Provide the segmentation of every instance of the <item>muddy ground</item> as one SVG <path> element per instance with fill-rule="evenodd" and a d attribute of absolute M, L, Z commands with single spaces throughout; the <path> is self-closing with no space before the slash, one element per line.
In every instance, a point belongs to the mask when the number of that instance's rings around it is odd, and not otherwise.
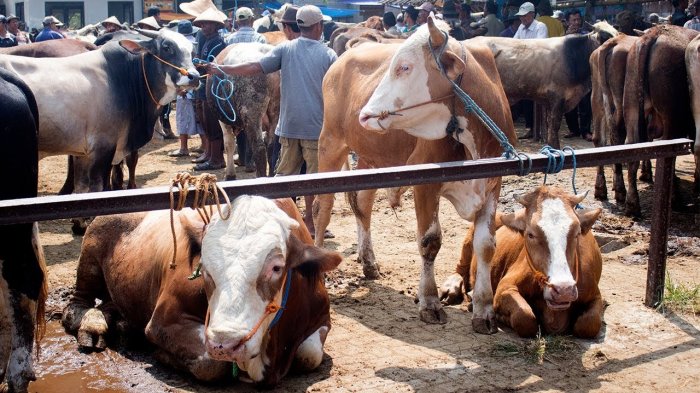
<path fill-rule="evenodd" d="M 653 185 L 641 184 L 644 219 L 636 221 L 623 216 L 615 202 L 599 202 L 592 199 L 595 169 L 578 169 L 576 180 L 579 191 L 590 190 L 585 206 L 603 206 L 603 217 L 594 229 L 605 249 L 601 287 L 606 303 L 604 328 L 596 340 L 580 340 L 569 337 L 546 341 L 544 356 L 533 355 L 537 340 L 522 340 L 507 329 L 491 336 L 476 335 L 471 329 L 471 315 L 464 305 L 446 307 L 449 321 L 446 325 L 427 325 L 418 319 L 415 299 L 419 275 L 419 260 L 415 238 L 415 222 L 411 191 L 403 196 L 403 206 L 393 211 L 380 191 L 373 218 L 375 251 L 383 276 L 377 281 L 364 280 L 357 258 L 355 222 L 342 194 L 337 195 L 330 228 L 336 237 L 327 241 L 326 246 L 343 254 L 343 263 L 328 278 L 333 326 L 325 348 L 326 355 L 320 369 L 311 374 L 287 376 L 276 391 L 465 391 L 470 392 L 493 391 L 597 391 L 608 392 L 649 391 L 700 391 L 697 380 L 700 360 L 700 321 L 694 313 L 663 313 L 643 307 Z M 50 293 L 48 316 L 52 317 L 36 369 L 39 379 L 29 387 L 32 392 L 219 392 L 255 390 L 245 384 L 233 381 L 218 385 L 203 385 L 162 365 L 150 356 L 152 349 L 144 343 L 117 346 L 102 353 L 87 354 L 78 352 L 73 338 L 65 335 L 57 321 L 74 285 L 81 238 L 71 235 L 69 220 L 40 223 L 41 238 L 49 267 Z M 674 281 L 689 284 L 700 284 L 700 247 L 697 203 L 686 191 L 683 211 L 673 213 L 668 271 Z M 174 173 L 191 168 L 188 158 L 169 158 L 166 153 L 177 148 L 177 141 L 155 140 L 142 150 L 137 179 L 139 187 L 165 186 Z M 441 201 L 440 218 L 443 229 L 443 246 L 435 264 L 438 283 L 453 271 L 466 226 L 446 200 Z M 65 157 L 52 157 L 40 162 L 40 194 L 56 194 L 65 177 Z M 514 209 L 512 194 L 541 185 L 542 175 L 505 178 L 500 209 Z M 692 157 L 679 158 L 678 172 L 687 192 L 692 176 Z M 548 182 L 570 189 L 572 171 L 549 177 Z M 564 141 L 579 148 L 593 146 L 581 139 Z M 536 151 L 539 145 L 525 145 L 525 150 Z M 251 177 L 240 168 L 239 178 Z M 223 169 L 214 173 L 223 178 Z"/>

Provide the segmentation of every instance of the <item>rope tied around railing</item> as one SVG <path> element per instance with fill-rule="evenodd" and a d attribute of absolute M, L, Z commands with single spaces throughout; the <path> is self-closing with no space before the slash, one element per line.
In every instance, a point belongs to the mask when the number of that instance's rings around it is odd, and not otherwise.
<path fill-rule="evenodd" d="M 195 193 L 192 208 L 198 213 L 205 225 L 208 225 L 214 212 L 213 205 L 215 205 L 218 213 L 222 219 L 227 220 L 231 213 L 231 203 L 226 193 L 217 183 L 217 179 L 216 175 L 206 173 L 196 176 L 194 176 L 186 172 L 180 172 L 175 175 L 171 182 L 169 193 L 170 201 L 170 220 L 171 232 L 173 239 L 173 256 L 169 267 L 173 270 L 176 266 L 177 248 L 177 239 L 175 228 L 174 212 L 182 210 L 185 206 L 190 188 L 192 186 Z M 220 192 L 228 208 L 225 216 L 221 206 L 221 201 L 219 197 Z M 188 279 L 193 279 L 199 277 L 200 265 L 196 270 Z M 177 204 L 174 195 L 175 189 L 178 191 Z"/>
<path fill-rule="evenodd" d="M 573 171 L 572 176 L 572 188 L 574 195 L 578 195 L 576 188 L 575 181 L 577 168 L 575 150 L 570 146 L 566 146 L 562 149 L 556 149 L 548 145 L 541 148 L 540 153 L 546 156 L 548 160 L 544 178 L 543 185 L 546 185 L 547 179 L 547 174 L 555 174 L 560 172 L 564 166 L 566 154 L 567 151 L 571 153 L 572 161 L 572 167 Z M 575 208 L 580 209 L 583 207 L 579 204 Z"/>

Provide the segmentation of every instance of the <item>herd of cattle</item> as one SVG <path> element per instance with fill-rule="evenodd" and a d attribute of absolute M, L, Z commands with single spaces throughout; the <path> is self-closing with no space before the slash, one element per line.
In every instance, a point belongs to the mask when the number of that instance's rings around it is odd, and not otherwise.
<path fill-rule="evenodd" d="M 539 40 L 517 40 L 485 37 L 461 42 L 447 36 L 448 25 L 430 20 L 405 41 L 347 28 L 333 37 L 346 36 L 342 54 L 323 79 L 324 123 L 319 142 L 319 171 L 341 170 L 350 151 L 357 153 L 359 169 L 496 157 L 502 148 L 478 118 L 454 97 L 451 79 L 473 98 L 514 144 L 516 136 L 509 106 L 524 97 L 541 103 L 548 113 L 547 142 L 558 147 L 560 118 L 591 90 L 596 146 L 684 136 L 695 138 L 695 154 L 700 156 L 700 143 L 693 132 L 694 119 L 700 133 L 700 38 L 692 31 L 665 25 L 652 28 L 640 37 L 625 36 L 601 22 L 591 34 Z M 170 219 L 165 212 L 99 217 L 88 227 L 83 240 L 74 295 L 63 313 L 63 325 L 85 349 L 104 349 L 113 333 L 128 331 L 141 332 L 158 348 L 157 358 L 202 380 L 219 380 L 231 374 L 232 363 L 246 373 L 243 378 L 267 386 L 276 385 L 292 366 L 310 370 L 319 366 L 330 325 L 329 302 L 323 274 L 339 266 L 341 255 L 323 249 L 323 235 L 331 217 L 334 195 L 319 195 L 314 205 L 315 243 L 291 200 L 270 201 L 259 197 L 238 197 L 226 211 L 230 218 L 215 217 L 206 225 L 196 213 L 175 214 L 176 251 L 170 233 L 160 230 Z M 601 211 L 574 209 L 585 196 L 542 187 L 516 197 L 525 209 L 505 216 L 496 211 L 502 179 L 492 178 L 414 187 L 418 245 L 422 263 L 418 297 L 420 319 L 428 323 L 446 323 L 443 303 L 460 302 L 471 289 L 474 331 L 485 334 L 496 333 L 499 321 L 523 337 L 533 336 L 539 327 L 551 334 L 569 332 L 586 339 L 600 334 L 602 301 L 598 285 L 603 260 L 590 230 Z M 24 53 L 0 54 L 0 135 L 13 149 L 0 160 L 14 169 L 0 200 L 37 196 L 38 159 L 51 155 L 70 155 L 75 192 L 109 190 L 111 169 L 151 140 L 160 107 L 172 101 L 180 90 L 196 87 L 201 77 L 192 65 L 192 43 L 166 30 L 136 39 L 115 39 L 99 48 L 65 39 L 19 47 Z M 47 290 L 44 261 L 35 223 L 0 227 L 0 377 L 10 391 L 25 392 L 34 377 L 32 352 L 42 335 Z M 255 151 L 258 176 L 266 176 L 266 142 L 279 117 L 279 74 L 237 79 L 233 107 L 241 115 L 225 127 L 245 132 Z M 462 246 L 462 258 L 453 275 L 438 289 L 433 264 L 442 244 L 437 196 L 447 197 L 461 217 L 473 223 Z M 358 253 L 366 278 L 378 279 L 380 267 L 374 256 L 370 225 L 375 189 L 349 193 L 350 205 L 358 221 Z M 261 58 L 271 45 L 236 44 L 220 54 L 216 62 L 228 64 Z M 626 201 L 629 213 L 638 212 L 635 165 L 631 165 L 627 196 L 618 167 L 615 179 L 616 201 Z M 390 189 L 390 203 L 397 205 L 405 188 Z M 604 197 L 604 176 L 601 169 L 595 197 Z M 236 178 L 231 148 L 226 178 Z M 196 266 L 201 266 L 202 279 L 186 279 Z M 225 132 L 231 147 L 233 132 Z M 176 254 L 175 269 L 168 267 Z"/>

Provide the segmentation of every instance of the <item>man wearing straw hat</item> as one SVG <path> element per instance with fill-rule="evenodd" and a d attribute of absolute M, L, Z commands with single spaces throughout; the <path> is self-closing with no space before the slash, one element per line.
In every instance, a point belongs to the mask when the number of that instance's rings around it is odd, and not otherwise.
<path fill-rule="evenodd" d="M 338 55 L 319 41 L 323 32 L 323 15 L 318 7 L 310 5 L 300 7 L 296 14 L 296 21 L 301 31 L 301 36 L 297 39 L 279 44 L 258 61 L 231 65 L 208 64 L 207 70 L 210 74 L 248 76 L 281 71 L 281 85 L 280 118 L 275 134 L 279 135 L 282 146 L 281 155 L 276 167 L 276 176 L 294 175 L 299 174 L 303 162 L 306 161 L 307 173 L 316 173 L 318 169 L 318 141 L 323 120 L 323 106 L 322 83 L 323 77 Z M 314 232 L 311 206 L 314 196 L 307 196 L 304 220 L 310 232 Z"/>
<path fill-rule="evenodd" d="M 223 151 L 223 133 L 218 120 L 218 115 L 211 106 L 206 104 L 206 87 L 203 83 L 197 91 L 195 107 L 198 117 L 206 136 L 203 140 L 205 150 L 202 155 L 193 160 L 196 164 L 193 169 L 197 171 L 205 171 L 221 169 L 225 166 Z M 205 62 L 212 62 L 216 57 L 226 46 L 218 30 L 224 26 L 225 15 L 215 9 L 207 9 L 194 20 L 193 24 L 200 28 L 200 34 L 204 37 L 203 44 L 199 47 L 197 57 Z"/>

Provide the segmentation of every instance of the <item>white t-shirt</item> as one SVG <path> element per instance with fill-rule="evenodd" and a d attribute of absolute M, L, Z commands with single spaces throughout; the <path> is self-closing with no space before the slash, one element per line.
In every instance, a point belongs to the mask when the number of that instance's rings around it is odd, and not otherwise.
<path fill-rule="evenodd" d="M 527 29 L 523 24 L 520 25 L 513 38 L 520 39 L 548 38 L 548 31 L 547 27 L 544 23 L 534 20 Z"/>

